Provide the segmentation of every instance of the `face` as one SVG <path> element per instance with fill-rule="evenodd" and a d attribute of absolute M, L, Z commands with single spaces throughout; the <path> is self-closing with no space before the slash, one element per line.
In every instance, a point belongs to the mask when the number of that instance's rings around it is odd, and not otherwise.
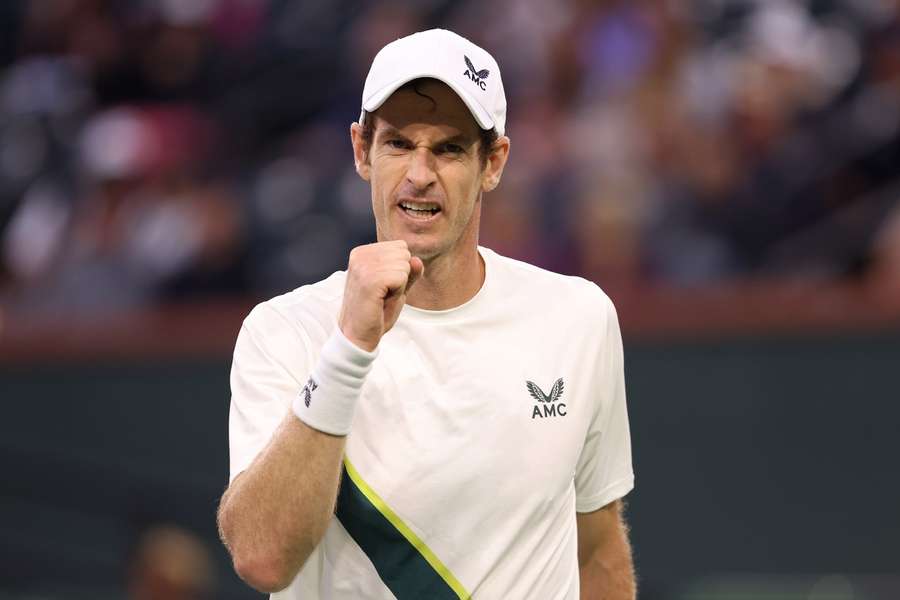
<path fill-rule="evenodd" d="M 357 170 L 371 185 L 373 206 L 378 241 L 405 240 L 413 254 L 427 261 L 442 256 L 473 249 L 477 246 L 481 193 L 497 187 L 508 150 L 508 139 L 502 138 L 483 169 L 479 157 L 479 128 L 473 117 L 461 99 L 446 85 L 435 80 L 426 80 L 414 89 L 397 90 L 370 118 L 374 118 L 374 134 L 368 154 L 361 137 L 361 127 L 355 123 L 351 130 Z"/>

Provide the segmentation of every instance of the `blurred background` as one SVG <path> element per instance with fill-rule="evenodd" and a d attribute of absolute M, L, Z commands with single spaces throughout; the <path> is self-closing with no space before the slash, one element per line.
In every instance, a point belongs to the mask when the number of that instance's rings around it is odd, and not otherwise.
<path fill-rule="evenodd" d="M 215 534 L 214 511 L 226 483 L 229 356 L 242 318 L 255 303 L 343 269 L 350 247 L 374 240 L 368 189 L 353 170 L 349 136 L 369 63 L 382 44 L 434 25 L 454 30 L 491 50 L 501 65 L 509 102 L 511 157 L 501 187 L 484 199 L 481 242 L 501 253 L 596 282 L 614 298 L 623 324 L 637 485 L 628 504 L 642 599 L 888 600 L 900 598 L 900 224 L 900 0 L 536 0 L 367 2 L 362 0 L 8 0 L 0 4 L 0 489 L 0 599 L 129 598 L 258 598 L 235 577 Z"/>

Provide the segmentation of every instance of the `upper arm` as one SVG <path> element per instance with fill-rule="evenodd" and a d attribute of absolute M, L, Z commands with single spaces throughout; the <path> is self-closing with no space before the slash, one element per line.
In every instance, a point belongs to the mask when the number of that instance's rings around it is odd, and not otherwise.
<path fill-rule="evenodd" d="M 231 398 L 229 419 L 230 481 L 247 468 L 266 445 L 286 415 L 292 400 L 302 387 L 311 364 L 308 342 L 297 328 L 292 326 L 282 316 L 263 304 L 254 309 L 243 324 L 236 343 L 230 378 Z"/>
<path fill-rule="evenodd" d="M 612 549 L 621 547 L 623 544 L 628 547 L 628 531 L 621 500 L 616 500 L 593 512 L 581 513 L 576 513 L 579 565 L 583 565 Z"/>
<path fill-rule="evenodd" d="M 627 527 L 624 520 L 622 503 L 619 499 L 595 511 L 577 514 L 578 556 L 581 599 L 632 600 L 636 599 L 636 581 Z"/>
<path fill-rule="evenodd" d="M 603 332 L 596 348 L 595 374 L 592 385 L 594 390 L 596 405 L 589 424 L 575 474 L 576 510 L 582 513 L 593 512 L 624 496 L 632 489 L 634 479 L 631 460 L 631 442 L 626 402 L 622 340 L 616 312 L 610 300 L 603 295 L 604 310 L 596 325 L 597 329 Z"/>

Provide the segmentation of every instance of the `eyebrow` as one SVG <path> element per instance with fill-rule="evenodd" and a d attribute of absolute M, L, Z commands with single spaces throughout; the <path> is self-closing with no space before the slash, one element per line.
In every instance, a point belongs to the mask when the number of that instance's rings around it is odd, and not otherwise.
<path fill-rule="evenodd" d="M 395 138 L 399 138 L 405 141 L 409 141 L 407 137 L 404 135 L 397 129 L 388 125 L 383 127 L 376 130 L 374 136 L 376 139 Z"/>
<path fill-rule="evenodd" d="M 476 137 L 463 133 L 459 133 L 439 140 L 433 145 L 437 146 L 452 143 L 467 146 L 475 143 Z M 403 139 L 405 141 L 410 141 L 406 136 L 393 126 L 387 125 L 376 132 L 376 137 L 383 138 L 387 137 Z"/>
<path fill-rule="evenodd" d="M 474 137 L 461 133 L 456 135 L 449 137 L 439 141 L 437 145 L 452 143 L 461 145 L 466 146 L 474 144 L 476 140 Z"/>

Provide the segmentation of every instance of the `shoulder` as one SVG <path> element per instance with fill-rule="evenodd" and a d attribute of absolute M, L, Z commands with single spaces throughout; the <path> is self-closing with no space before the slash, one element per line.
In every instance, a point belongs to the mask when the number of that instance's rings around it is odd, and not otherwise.
<path fill-rule="evenodd" d="M 243 321 L 243 328 L 261 337 L 280 336 L 290 331 L 300 334 L 311 341 L 320 337 L 324 340 L 333 328 L 342 297 L 346 272 L 338 271 L 327 278 L 313 284 L 305 285 L 260 303 L 255 306 Z"/>
<path fill-rule="evenodd" d="M 486 248 L 482 248 L 483 255 L 490 263 L 504 294 L 521 297 L 549 309 L 566 311 L 580 316 L 605 322 L 610 318 L 616 319 L 616 312 L 612 301 L 606 293 L 595 283 L 578 276 L 563 275 L 525 262 L 500 255 Z"/>

